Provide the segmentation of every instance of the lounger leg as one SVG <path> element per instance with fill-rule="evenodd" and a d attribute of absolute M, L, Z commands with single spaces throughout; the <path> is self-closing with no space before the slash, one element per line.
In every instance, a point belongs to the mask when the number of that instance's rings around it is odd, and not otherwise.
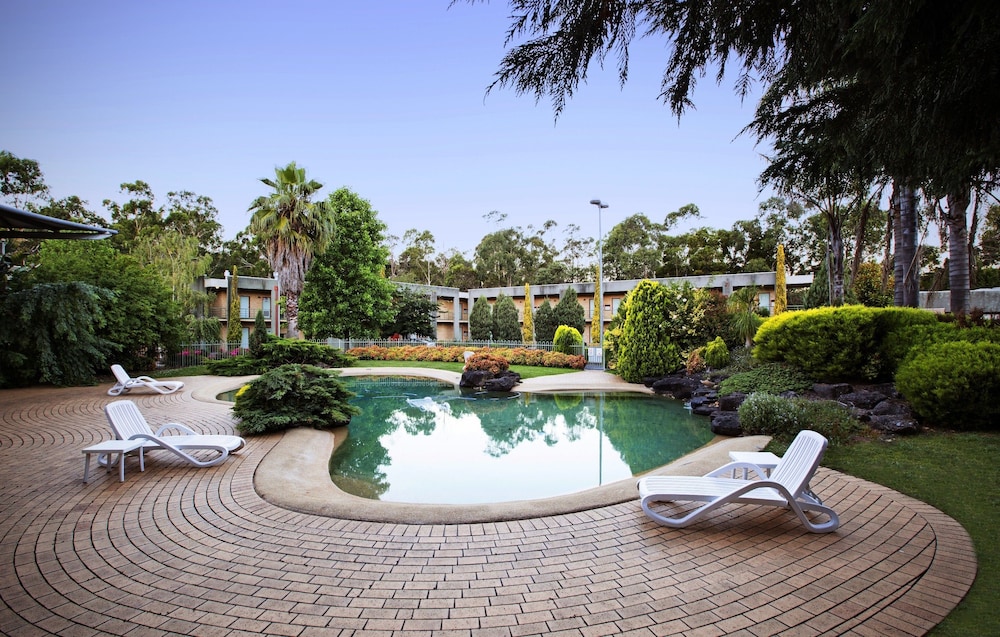
<path fill-rule="evenodd" d="M 87 484 L 89 480 L 89 469 L 91 454 L 87 453 L 89 454 L 85 454 L 85 471 L 83 480 L 84 484 Z"/>
<path fill-rule="evenodd" d="M 125 452 L 120 452 L 119 464 L 120 478 L 120 482 L 124 483 L 125 463 Z"/>

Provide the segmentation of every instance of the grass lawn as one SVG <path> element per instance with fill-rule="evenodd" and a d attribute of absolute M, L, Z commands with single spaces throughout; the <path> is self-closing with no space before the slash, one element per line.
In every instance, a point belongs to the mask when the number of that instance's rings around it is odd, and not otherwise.
<path fill-rule="evenodd" d="M 969 533 L 974 544 L 979 568 L 976 579 L 968 595 L 950 615 L 930 634 L 937 636 L 1000 635 L 1000 491 L 1000 434 L 926 432 L 915 436 L 898 438 L 891 442 L 873 441 L 828 449 L 823 465 L 894 489 L 931 505 L 958 521 Z"/>

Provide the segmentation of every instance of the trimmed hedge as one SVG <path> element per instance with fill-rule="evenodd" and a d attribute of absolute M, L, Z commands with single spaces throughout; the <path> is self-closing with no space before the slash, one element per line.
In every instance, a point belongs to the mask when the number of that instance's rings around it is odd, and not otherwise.
<path fill-rule="evenodd" d="M 560 353 L 566 354 L 570 354 L 581 351 L 583 344 L 583 339 L 581 333 L 574 327 L 566 325 L 559 325 L 556 330 L 553 341 L 553 350 Z"/>
<path fill-rule="evenodd" d="M 469 348 L 456 346 L 452 347 L 405 346 L 388 348 L 378 346 L 355 348 L 348 351 L 348 355 L 359 360 L 453 362 L 464 363 L 464 351 L 478 352 L 487 351 L 504 358 L 512 365 L 520 365 L 542 367 L 581 369 L 585 367 L 585 358 L 580 355 L 569 355 L 537 349 L 519 348 Z"/>
<path fill-rule="evenodd" d="M 760 327 L 755 338 L 754 356 L 760 361 L 785 362 L 800 368 L 808 375 L 821 381 L 875 380 L 891 377 L 897 355 L 888 356 L 884 348 L 890 334 L 907 331 L 922 325 L 933 325 L 938 321 L 932 312 L 910 308 L 872 308 L 864 306 L 842 306 L 783 313 L 769 319 Z"/>
<path fill-rule="evenodd" d="M 907 399 L 916 417 L 931 424 L 961 430 L 1000 430 L 1000 344 L 985 341 L 977 342 L 956 341 L 935 344 L 907 359 L 900 367 L 896 375 L 896 389 Z"/>

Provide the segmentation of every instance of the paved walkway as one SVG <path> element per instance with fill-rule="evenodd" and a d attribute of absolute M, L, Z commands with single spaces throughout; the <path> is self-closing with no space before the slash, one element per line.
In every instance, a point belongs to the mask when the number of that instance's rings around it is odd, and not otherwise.
<path fill-rule="evenodd" d="M 42 388 L 0 391 L 0 632 L 7 635 L 303 635 L 502 636 L 543 635 L 921 635 L 942 620 L 967 592 L 977 566 L 969 537 L 956 522 L 931 507 L 883 487 L 821 468 L 813 489 L 839 512 L 844 525 L 834 534 L 809 535 L 788 512 L 764 507 L 727 507 L 699 525 L 682 530 L 662 528 L 645 518 L 634 501 L 575 512 L 503 522 L 425 525 L 353 521 L 288 510 L 263 500 L 254 488 L 255 470 L 281 436 L 249 439 L 247 448 L 220 466 L 198 470 L 157 452 L 148 455 L 144 474 L 130 458 L 124 483 L 100 470 L 82 485 L 82 448 L 110 436 L 101 408 L 110 400 L 103 387 L 62 389 Z M 187 379 L 188 388 L 176 395 L 131 394 L 154 424 L 176 419 L 208 434 L 233 431 L 228 407 L 195 399 L 201 379 Z"/>

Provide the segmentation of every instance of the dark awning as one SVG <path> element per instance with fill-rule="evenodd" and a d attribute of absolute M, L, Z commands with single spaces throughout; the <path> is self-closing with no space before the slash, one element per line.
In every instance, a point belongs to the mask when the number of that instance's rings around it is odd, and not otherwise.
<path fill-rule="evenodd" d="M 0 238 L 70 239 L 104 239 L 116 234 L 116 230 L 77 223 L 17 209 L 0 203 Z"/>

